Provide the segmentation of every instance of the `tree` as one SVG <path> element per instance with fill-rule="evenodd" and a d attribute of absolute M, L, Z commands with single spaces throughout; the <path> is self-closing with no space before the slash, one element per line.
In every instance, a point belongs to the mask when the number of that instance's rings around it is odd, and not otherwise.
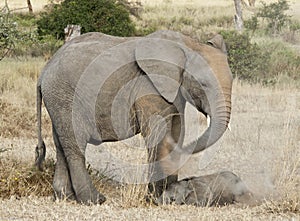
<path fill-rule="evenodd" d="M 255 1 L 257 0 L 248 0 L 249 4 L 249 6 L 254 7 L 255 5 Z"/>
<path fill-rule="evenodd" d="M 27 0 L 28 10 L 29 8 L 29 13 L 33 14 L 31 13 L 33 13 L 33 8 L 30 0 Z"/>
<path fill-rule="evenodd" d="M 289 9 L 289 5 L 287 0 L 279 0 L 276 2 L 272 2 L 274 3 L 267 4 L 263 2 L 262 1 L 263 7 L 259 9 L 256 16 L 262 18 L 267 21 L 268 25 L 268 31 L 274 35 L 281 31 L 281 30 L 290 20 L 290 16 L 286 13 Z"/>
<path fill-rule="evenodd" d="M 41 18 L 37 22 L 39 36 L 50 35 L 62 40 L 64 39 L 64 28 L 68 25 L 79 25 L 82 27 L 81 32 L 83 33 L 97 31 L 118 36 L 130 36 L 134 34 L 135 30 L 134 25 L 129 16 L 129 12 L 121 2 L 116 0 L 66 0 L 59 4 L 53 4 L 49 6 L 47 11 L 41 14 Z"/>
<path fill-rule="evenodd" d="M 248 4 L 249 4 L 248 6 L 245 0 L 241 0 L 243 5 L 246 7 L 250 6 L 251 7 L 255 7 L 255 1 L 257 0 L 248 0 Z"/>
<path fill-rule="evenodd" d="M 265 30 L 267 34 L 275 35 L 280 33 L 284 27 L 289 27 L 291 31 L 297 31 L 298 27 L 297 22 L 293 22 L 291 19 L 291 16 L 287 13 L 290 8 L 290 7 L 287 0 L 278 0 L 277 2 L 273 2 L 269 4 L 262 2 L 262 7 L 258 8 L 255 13 L 249 20 L 245 21 L 245 27 L 253 32 L 261 25 L 260 29 L 261 29 Z"/>
<path fill-rule="evenodd" d="M 18 39 L 19 37 L 19 33 L 17 29 L 16 23 L 11 19 L 11 12 L 8 6 L 7 1 L 5 1 L 5 7 L 1 9 L 0 14 L 0 60 L 1 60 L 11 52 L 15 47 L 15 43 Z"/>
<path fill-rule="evenodd" d="M 234 0 L 236 12 L 234 19 L 235 18 L 236 29 L 240 32 L 243 30 L 243 24 L 242 11 L 241 0 Z"/>

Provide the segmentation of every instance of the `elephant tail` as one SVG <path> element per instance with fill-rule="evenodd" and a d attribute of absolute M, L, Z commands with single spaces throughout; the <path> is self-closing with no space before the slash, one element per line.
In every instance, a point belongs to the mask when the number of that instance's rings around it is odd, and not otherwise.
<path fill-rule="evenodd" d="M 35 165 L 41 172 L 42 168 L 42 164 L 45 159 L 46 151 L 46 147 L 44 142 L 42 138 L 42 130 L 41 123 L 42 105 L 42 99 L 41 86 L 38 82 L 37 89 L 37 117 L 38 135 L 38 145 L 36 146 L 35 155 Z"/>

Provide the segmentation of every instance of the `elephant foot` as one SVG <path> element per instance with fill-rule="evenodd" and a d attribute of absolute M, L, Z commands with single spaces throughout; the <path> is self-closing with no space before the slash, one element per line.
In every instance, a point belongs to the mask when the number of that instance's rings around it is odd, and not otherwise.
<path fill-rule="evenodd" d="M 75 201 L 76 199 L 75 194 L 73 192 L 65 191 L 54 191 L 54 200 L 57 201 L 55 200 L 62 201 L 66 200 Z"/>
<path fill-rule="evenodd" d="M 106 201 L 106 197 L 102 194 L 100 193 L 95 189 L 91 190 L 86 190 L 82 191 L 76 195 L 76 198 L 78 202 L 86 205 L 101 204 L 105 202 Z"/>
<path fill-rule="evenodd" d="M 56 169 L 54 177 L 53 185 L 54 193 L 54 199 L 57 200 L 76 200 L 75 194 L 71 184 L 68 172 L 65 170 L 58 170 L 61 168 L 57 169 Z"/>
<path fill-rule="evenodd" d="M 70 201 L 76 200 L 76 198 L 73 190 L 71 186 L 69 185 L 61 185 L 61 183 L 59 182 L 54 182 L 53 186 L 54 190 L 54 199 L 57 200 L 72 200 Z"/>
<path fill-rule="evenodd" d="M 85 187 L 74 188 L 70 181 L 67 179 L 57 179 L 58 176 L 55 176 L 54 182 L 53 184 L 54 192 L 54 196 L 55 200 L 73 200 L 86 205 L 99 204 L 101 204 L 106 201 L 106 198 L 102 194 L 97 191 L 93 185 L 88 183 L 84 185 L 80 185 Z"/>

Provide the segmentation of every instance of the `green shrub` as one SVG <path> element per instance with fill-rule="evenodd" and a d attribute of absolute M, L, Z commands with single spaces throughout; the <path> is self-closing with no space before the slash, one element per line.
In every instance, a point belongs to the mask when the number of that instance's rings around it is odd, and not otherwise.
<path fill-rule="evenodd" d="M 129 13 L 123 4 L 115 0 L 66 0 L 59 4 L 51 4 L 46 11 L 41 13 L 41 17 L 37 23 L 39 36 L 52 35 L 59 39 L 64 39 L 64 28 L 69 24 L 76 24 L 82 27 L 81 31 L 83 33 L 95 31 L 99 31 L 108 34 L 120 36 L 130 36 L 134 34 L 135 28 L 129 16 Z"/>
<path fill-rule="evenodd" d="M 234 77 L 243 80 L 245 80 L 251 83 L 261 83 L 268 86 L 278 84 L 276 83 L 282 82 L 282 78 L 286 81 L 296 82 L 300 80 L 300 57 L 296 50 L 279 41 L 265 41 L 260 44 L 252 43 L 248 33 L 247 32 L 240 34 L 235 31 L 221 31 L 220 33 L 224 38 L 227 48 L 229 64 Z"/>
<path fill-rule="evenodd" d="M 284 77 L 285 78 L 295 82 L 300 81 L 300 56 L 298 52 L 297 54 L 297 49 L 293 49 L 293 48 L 283 43 L 278 41 L 279 42 L 275 42 L 265 43 L 264 47 L 266 52 L 270 55 L 269 70 L 265 80 L 263 80 L 263 83 L 267 82 L 271 80 L 276 82 L 277 83 L 279 79 Z"/>
<path fill-rule="evenodd" d="M 10 53 L 15 47 L 16 42 L 20 36 L 18 31 L 17 28 L 17 23 L 13 20 L 12 15 L 8 7 L 6 7 L 1 11 L 0 12 L 0 60 L 2 59 Z"/>
<path fill-rule="evenodd" d="M 51 35 L 46 35 L 41 38 L 42 37 L 39 37 L 36 31 L 34 31 L 27 33 L 23 33 L 23 35 L 19 42 L 18 41 L 16 45 L 12 55 L 17 56 L 24 56 L 37 57 L 41 56 L 45 58 L 45 59 L 49 59 L 63 44 L 63 40 L 57 40 L 56 38 Z"/>
<path fill-rule="evenodd" d="M 280 32 L 283 26 L 288 23 L 290 16 L 288 16 L 285 12 L 289 9 L 289 5 L 287 1 L 288 0 L 278 0 L 278 2 L 270 3 L 268 6 L 266 3 L 262 2 L 263 6 L 264 7 L 260 8 L 256 16 L 265 19 L 267 22 L 267 31 L 272 34 L 276 34 L 276 33 Z"/>
<path fill-rule="evenodd" d="M 224 38 L 227 47 L 229 64 L 234 77 L 251 82 L 258 82 L 265 78 L 268 72 L 268 65 L 270 57 L 265 51 L 256 44 L 250 42 L 250 38 L 248 33 L 243 33 L 241 34 L 235 31 L 221 31 L 220 33 Z"/>
<path fill-rule="evenodd" d="M 253 31 L 253 32 L 257 30 L 259 25 L 260 25 L 263 30 L 268 34 L 274 35 L 275 34 L 279 34 L 283 27 L 287 25 L 291 22 L 290 18 L 291 17 L 285 13 L 290 9 L 290 7 L 287 0 L 279 0 L 276 2 L 272 2 L 274 3 L 267 4 L 264 2 L 262 2 L 262 7 L 258 9 L 258 10 L 250 19 L 245 21 L 245 27 L 249 30 Z"/>
<path fill-rule="evenodd" d="M 251 31 L 252 33 L 253 35 L 254 33 L 258 28 L 259 23 L 258 20 L 257 16 L 253 16 L 249 19 L 244 21 L 244 26 L 246 29 Z"/>
<path fill-rule="evenodd" d="M 292 19 L 291 19 L 289 23 L 288 30 L 289 31 L 285 31 L 283 35 L 284 36 L 284 40 L 291 43 L 296 43 L 297 41 L 297 32 L 299 32 L 300 28 L 300 21 Z"/>
<path fill-rule="evenodd" d="M 9 7 L 5 10 L 0 12 L 0 60 L 6 56 L 14 57 L 15 56 L 33 56 L 31 57 L 43 56 L 48 59 L 62 44 L 63 42 L 58 40 L 52 36 L 47 35 L 42 37 L 39 37 L 36 30 L 36 22 L 37 20 L 36 15 L 32 14 L 24 13 L 10 13 Z"/>
<path fill-rule="evenodd" d="M 19 13 L 15 12 L 14 14 L 13 12 L 13 17 L 16 22 L 17 23 L 19 28 L 26 29 L 30 30 L 34 28 L 35 30 L 36 26 L 37 15 L 29 13 L 23 13 L 25 12 Z"/>

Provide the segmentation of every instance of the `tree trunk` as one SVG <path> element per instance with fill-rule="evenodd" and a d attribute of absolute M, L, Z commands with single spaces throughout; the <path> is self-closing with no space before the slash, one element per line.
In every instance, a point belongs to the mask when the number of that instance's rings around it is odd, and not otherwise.
<path fill-rule="evenodd" d="M 235 18 L 236 29 L 240 32 L 242 32 L 243 28 L 242 10 L 241 1 L 242 0 L 234 0 L 236 12 L 234 19 Z"/>
<path fill-rule="evenodd" d="M 255 0 L 248 0 L 249 4 L 249 6 L 254 7 L 255 5 Z"/>
<path fill-rule="evenodd" d="M 65 37 L 65 42 L 69 41 L 75 37 L 82 35 L 81 34 L 81 26 L 79 25 L 66 25 L 68 26 L 64 29 Z"/>
<path fill-rule="evenodd" d="M 33 11 L 32 5 L 30 0 L 27 0 L 28 10 L 29 8 L 29 13 L 31 13 L 32 15 Z"/>

